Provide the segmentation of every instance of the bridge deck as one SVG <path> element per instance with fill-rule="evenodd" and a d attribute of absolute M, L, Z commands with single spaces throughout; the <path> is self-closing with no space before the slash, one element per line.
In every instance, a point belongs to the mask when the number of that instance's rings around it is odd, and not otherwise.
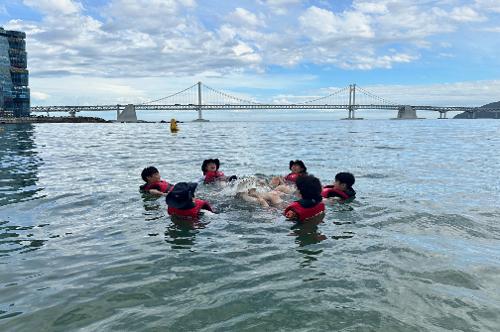
<path fill-rule="evenodd" d="M 251 109 L 255 110 L 260 109 L 276 110 L 285 109 L 313 109 L 348 110 L 350 105 L 341 105 L 319 104 L 314 105 L 308 104 L 259 104 L 237 105 L 228 104 L 222 105 L 202 105 L 200 106 L 192 104 L 184 105 L 177 104 L 173 105 L 143 105 L 135 105 L 135 110 L 149 110 L 154 111 L 173 110 L 191 110 L 195 111 L 200 110 L 246 110 Z M 112 111 L 123 110 L 126 105 L 96 105 L 92 106 L 37 106 L 31 107 L 31 112 L 80 112 L 84 111 L 93 112 Z M 445 106 L 415 105 L 412 108 L 416 110 L 425 110 L 441 112 L 455 111 L 462 112 L 475 112 L 479 111 L 494 112 L 500 112 L 500 108 L 459 107 Z M 381 105 L 371 104 L 369 105 L 355 105 L 353 110 L 397 110 L 405 105 Z"/>

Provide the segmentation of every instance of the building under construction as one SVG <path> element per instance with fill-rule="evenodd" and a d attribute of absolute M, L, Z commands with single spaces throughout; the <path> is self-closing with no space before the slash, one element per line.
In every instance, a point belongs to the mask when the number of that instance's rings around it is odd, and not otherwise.
<path fill-rule="evenodd" d="M 27 35 L 23 32 L 5 30 L 0 26 L 0 117 L 26 117 L 30 115 L 30 92 L 28 86 L 27 56 L 25 39 Z"/>

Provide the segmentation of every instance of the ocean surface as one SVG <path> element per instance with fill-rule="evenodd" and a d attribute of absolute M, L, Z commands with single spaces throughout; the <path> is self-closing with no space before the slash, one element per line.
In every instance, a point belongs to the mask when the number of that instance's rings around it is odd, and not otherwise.
<path fill-rule="evenodd" d="M 181 123 L 179 133 L 169 133 L 168 124 L 68 124 L 0 125 L 0 331 L 435 331 L 500 331 L 500 120 L 395 120 L 333 121 L 276 121 Z M 199 181 L 203 159 L 220 158 L 222 171 L 229 175 L 267 178 L 288 173 L 288 160 L 301 158 L 324 185 L 332 182 L 336 172 L 351 171 L 356 177 L 357 200 L 347 205 L 329 205 L 323 224 L 295 227 L 275 208 L 266 209 L 237 200 L 231 187 L 198 186 L 197 195 L 211 202 L 219 214 L 203 216 L 197 224 L 174 224 L 167 214 L 165 200 L 139 193 L 141 169 L 154 164 L 168 182 Z"/>

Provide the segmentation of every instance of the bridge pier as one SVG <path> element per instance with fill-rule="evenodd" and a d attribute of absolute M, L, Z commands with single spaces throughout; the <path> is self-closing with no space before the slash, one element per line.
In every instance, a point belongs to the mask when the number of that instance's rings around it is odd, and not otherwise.
<path fill-rule="evenodd" d="M 410 105 L 406 105 L 404 106 L 399 108 L 398 112 L 397 119 L 418 119 L 416 114 L 416 110 L 412 107 Z"/>
<path fill-rule="evenodd" d="M 439 119 L 447 119 L 447 111 L 439 111 Z"/>
<path fill-rule="evenodd" d="M 118 107 L 117 111 L 117 121 L 120 122 L 137 122 L 137 117 L 135 107 L 135 105 L 131 104 L 127 104 L 129 105 L 126 105 L 124 110 L 120 112 L 120 110 Z"/>
<path fill-rule="evenodd" d="M 76 116 L 76 110 L 71 110 L 70 109 L 69 114 L 71 118 L 75 118 Z"/>
<path fill-rule="evenodd" d="M 476 117 L 475 111 L 467 111 L 467 118 L 470 119 L 475 119 Z"/>

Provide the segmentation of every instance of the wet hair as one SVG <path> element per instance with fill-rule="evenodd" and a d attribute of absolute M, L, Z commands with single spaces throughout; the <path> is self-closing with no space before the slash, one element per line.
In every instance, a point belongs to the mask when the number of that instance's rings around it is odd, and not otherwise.
<path fill-rule="evenodd" d="M 159 173 L 158 169 L 153 166 L 149 166 L 149 167 L 144 168 L 142 172 L 141 171 L 141 176 L 144 181 L 147 182 L 147 177 L 149 177 L 156 173 Z"/>
<path fill-rule="evenodd" d="M 335 175 L 335 181 L 346 184 L 348 188 L 351 188 L 352 186 L 355 182 L 355 178 L 353 174 L 348 172 L 340 172 Z"/>
<path fill-rule="evenodd" d="M 220 162 L 219 159 L 205 159 L 202 164 L 201 169 L 204 174 L 208 171 L 206 170 L 209 163 L 214 163 L 216 166 L 216 170 L 218 170 L 220 166 Z"/>
<path fill-rule="evenodd" d="M 320 180 L 312 175 L 304 175 L 297 178 L 296 185 L 303 199 L 311 199 L 321 201 L 321 196 L 322 186 Z"/>
<path fill-rule="evenodd" d="M 307 168 L 302 160 L 291 160 L 289 163 L 289 169 L 291 170 L 293 165 L 298 165 L 304 170 L 300 173 L 307 173 Z"/>

